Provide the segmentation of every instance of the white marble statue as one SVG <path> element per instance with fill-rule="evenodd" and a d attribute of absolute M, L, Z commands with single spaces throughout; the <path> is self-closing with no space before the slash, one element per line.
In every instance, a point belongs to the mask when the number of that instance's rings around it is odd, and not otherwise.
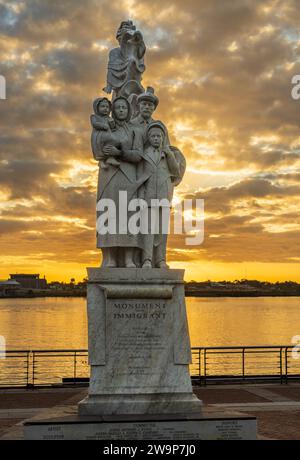
<path fill-rule="evenodd" d="M 145 46 L 141 32 L 137 31 L 132 21 L 123 21 L 118 29 L 117 36 L 120 46 L 110 51 L 108 67 L 106 93 L 112 93 L 112 102 L 106 97 L 97 98 L 94 102 L 94 113 L 91 117 L 92 131 L 92 149 L 94 157 L 99 163 L 99 175 L 97 200 L 112 199 L 116 206 L 116 233 L 97 234 L 97 247 L 101 249 L 103 256 L 102 267 L 113 268 L 123 267 L 132 268 L 140 267 L 145 268 L 167 268 L 166 257 L 167 235 L 159 226 L 159 234 L 136 234 L 127 228 L 127 232 L 119 231 L 119 213 L 125 211 L 129 222 L 131 213 L 120 204 L 119 192 L 127 192 L 128 201 L 138 198 L 145 199 L 148 209 L 152 198 L 172 200 L 174 186 L 178 185 L 183 177 L 186 167 L 184 156 L 176 147 L 170 146 L 169 136 L 167 128 L 161 121 L 154 120 L 153 115 L 160 101 L 151 86 L 144 90 L 141 84 L 142 75 L 145 69 L 144 62 Z M 160 225 L 163 209 L 158 209 L 158 219 Z"/>

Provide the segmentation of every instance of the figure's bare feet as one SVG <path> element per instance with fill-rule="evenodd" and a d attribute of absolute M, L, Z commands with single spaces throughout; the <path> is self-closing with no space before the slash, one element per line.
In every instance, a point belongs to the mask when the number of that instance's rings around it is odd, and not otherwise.
<path fill-rule="evenodd" d="M 102 268 L 115 268 L 117 267 L 117 263 L 114 261 L 108 261 L 104 263 L 103 263 L 101 267 Z"/>
<path fill-rule="evenodd" d="M 117 264 L 114 262 L 107 262 L 104 266 L 104 268 L 117 268 Z"/>
<path fill-rule="evenodd" d="M 103 258 L 102 261 L 101 268 L 115 268 L 118 266 L 116 254 L 113 248 L 103 248 L 102 251 Z"/>
<path fill-rule="evenodd" d="M 162 261 L 157 264 L 157 268 L 169 268 L 169 265 L 165 262 L 167 261 Z"/>
<path fill-rule="evenodd" d="M 142 266 L 142 268 L 146 268 L 147 269 L 152 268 L 152 264 L 151 260 L 147 259 L 148 260 L 145 260 Z"/>
<path fill-rule="evenodd" d="M 134 252 L 133 248 L 126 248 L 125 253 L 125 267 L 128 268 L 136 268 L 136 266 L 133 260 Z"/>
<path fill-rule="evenodd" d="M 128 268 L 136 268 L 136 266 L 134 262 L 132 261 L 127 261 L 125 265 L 127 269 Z"/>

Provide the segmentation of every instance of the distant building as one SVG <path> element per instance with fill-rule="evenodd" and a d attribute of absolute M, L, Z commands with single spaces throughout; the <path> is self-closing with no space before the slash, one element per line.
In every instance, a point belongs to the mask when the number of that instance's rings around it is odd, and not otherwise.
<path fill-rule="evenodd" d="M 40 275 L 38 274 L 10 274 L 11 281 L 12 280 L 14 280 L 18 282 L 23 288 L 36 289 L 43 289 L 47 288 L 47 282 L 44 275 L 44 278 L 40 279 Z"/>
<path fill-rule="evenodd" d="M 6 280 L 4 281 L 0 281 L 0 297 L 2 297 L 8 295 L 10 291 L 11 292 L 15 291 L 21 288 L 21 287 L 20 283 L 15 280 Z"/>

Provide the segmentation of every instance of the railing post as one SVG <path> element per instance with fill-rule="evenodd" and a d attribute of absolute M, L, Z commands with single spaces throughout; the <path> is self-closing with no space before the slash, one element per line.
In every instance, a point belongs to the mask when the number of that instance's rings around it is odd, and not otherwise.
<path fill-rule="evenodd" d="M 242 351 L 242 378 L 244 382 L 245 379 L 245 348 L 243 348 Z"/>
<path fill-rule="evenodd" d="M 34 389 L 35 381 L 35 353 L 36 352 L 32 351 L 32 386 Z"/>
<path fill-rule="evenodd" d="M 74 371 L 73 376 L 74 382 L 75 384 L 76 374 L 76 352 L 75 350 L 74 357 Z"/>
<path fill-rule="evenodd" d="M 30 386 L 29 385 L 29 363 L 30 355 L 30 351 L 27 351 L 26 354 L 26 360 L 27 358 L 26 365 L 26 387 Z"/>
<path fill-rule="evenodd" d="M 199 369 L 198 367 L 199 373 L 199 379 L 200 385 L 202 384 L 201 379 L 201 348 L 199 348 L 198 351 L 198 357 Z"/>
<path fill-rule="evenodd" d="M 288 381 L 288 347 L 286 347 L 285 350 L 285 382 L 287 385 Z"/>
<path fill-rule="evenodd" d="M 204 348 L 204 386 L 206 386 L 206 375 L 207 371 L 206 366 L 207 368 L 206 355 L 206 348 Z"/>
<path fill-rule="evenodd" d="M 282 363 L 282 347 L 280 347 L 280 357 L 279 355 L 280 363 L 280 382 L 282 385 L 283 381 L 283 371 L 282 366 L 283 368 Z"/>

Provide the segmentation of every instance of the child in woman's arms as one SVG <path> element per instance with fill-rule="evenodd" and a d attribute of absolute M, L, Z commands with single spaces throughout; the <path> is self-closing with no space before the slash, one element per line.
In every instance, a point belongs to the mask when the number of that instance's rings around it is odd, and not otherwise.
<path fill-rule="evenodd" d="M 111 103 L 106 97 L 96 99 L 93 104 L 94 112 L 91 116 L 91 123 L 93 128 L 92 135 L 92 145 L 99 131 L 107 131 L 114 128 L 114 121 L 109 115 L 111 111 Z M 119 166 L 120 162 L 113 157 L 109 157 L 105 155 L 101 155 L 99 158 L 101 168 L 108 169 L 108 165 Z"/>

